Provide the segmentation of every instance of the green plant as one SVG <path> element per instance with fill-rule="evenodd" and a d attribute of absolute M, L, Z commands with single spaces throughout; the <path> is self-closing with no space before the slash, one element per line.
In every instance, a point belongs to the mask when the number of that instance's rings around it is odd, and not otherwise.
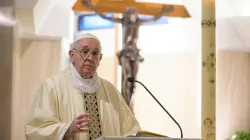
<path fill-rule="evenodd" d="M 231 139 L 234 140 L 250 140 L 250 132 L 246 132 L 241 131 L 237 132 L 233 135 Z"/>

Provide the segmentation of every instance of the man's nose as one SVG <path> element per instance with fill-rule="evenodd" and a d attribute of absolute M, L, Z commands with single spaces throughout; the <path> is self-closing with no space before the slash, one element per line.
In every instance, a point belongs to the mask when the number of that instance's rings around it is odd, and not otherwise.
<path fill-rule="evenodd" d="M 89 52 L 87 56 L 84 58 L 87 60 L 93 60 L 94 59 L 92 54 Z"/>

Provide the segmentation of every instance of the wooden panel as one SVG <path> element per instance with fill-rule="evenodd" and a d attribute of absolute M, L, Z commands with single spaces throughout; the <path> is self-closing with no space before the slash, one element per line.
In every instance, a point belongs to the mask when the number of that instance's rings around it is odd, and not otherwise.
<path fill-rule="evenodd" d="M 216 72 L 217 70 L 216 95 L 216 137 L 217 140 L 224 140 L 230 138 L 236 131 L 243 130 L 248 131 L 250 127 L 250 53 L 238 52 L 223 52 L 217 52 L 217 65 Z"/>
<path fill-rule="evenodd" d="M 148 3 L 137 2 L 125 1 L 100 1 L 98 2 L 94 2 L 93 5 L 99 10 L 103 12 L 112 13 L 123 13 L 127 7 L 131 6 L 136 7 L 138 11 L 140 14 L 149 15 L 155 15 L 162 11 L 163 5 L 164 4 Z M 165 16 L 176 17 L 180 17 L 185 18 L 190 17 L 190 16 L 186 9 L 183 5 L 172 5 L 174 10 L 172 12 L 165 14 Z M 81 0 L 78 0 L 75 4 L 72 9 L 77 12 L 88 12 L 93 11 L 89 9 L 82 4 Z"/>

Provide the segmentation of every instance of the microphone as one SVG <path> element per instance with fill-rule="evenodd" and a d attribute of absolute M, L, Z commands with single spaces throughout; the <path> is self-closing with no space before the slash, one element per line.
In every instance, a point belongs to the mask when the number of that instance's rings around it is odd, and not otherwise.
<path fill-rule="evenodd" d="M 138 81 L 131 77 L 128 77 L 127 80 L 129 82 L 133 82 L 131 83 L 136 82 L 142 85 L 147 91 L 154 99 L 161 107 L 170 117 L 177 125 L 179 127 L 181 134 L 181 138 L 183 138 L 183 134 L 182 129 L 181 127 L 178 123 L 163 106 L 153 95 L 147 88 L 146 86 L 139 81 Z"/>

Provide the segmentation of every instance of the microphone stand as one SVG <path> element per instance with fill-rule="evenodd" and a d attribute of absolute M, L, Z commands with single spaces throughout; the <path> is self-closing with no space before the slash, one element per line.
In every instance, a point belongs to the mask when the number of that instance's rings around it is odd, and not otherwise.
<path fill-rule="evenodd" d="M 142 85 L 154 99 L 162 108 L 171 118 L 177 125 L 179 127 L 181 134 L 181 138 L 183 138 L 183 134 L 182 129 L 180 125 L 178 123 L 172 116 L 171 114 L 170 116 L 170 114 L 163 106 L 154 96 L 147 88 L 146 86 L 139 81 L 135 80 L 132 81 L 135 82 L 136 82 Z"/>

